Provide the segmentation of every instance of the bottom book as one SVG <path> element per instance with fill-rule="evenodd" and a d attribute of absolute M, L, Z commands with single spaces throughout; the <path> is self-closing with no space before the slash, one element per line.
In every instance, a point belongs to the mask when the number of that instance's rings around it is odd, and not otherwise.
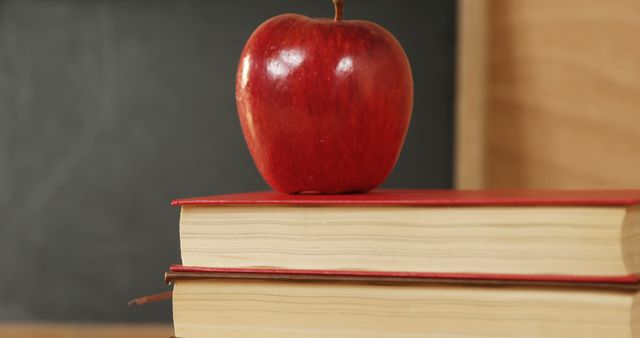
<path fill-rule="evenodd" d="M 169 280 L 174 283 L 173 310 L 175 333 L 176 337 L 258 337 L 262 338 L 281 337 L 315 338 L 326 337 L 426 337 L 464 338 L 493 337 L 615 338 L 640 337 L 640 322 L 639 297 L 633 288 L 608 288 L 596 283 L 590 287 L 575 287 L 550 284 L 529 286 L 525 283 L 455 283 L 451 284 L 407 279 L 410 283 L 403 283 L 401 277 L 388 280 L 362 279 L 318 278 L 265 276 L 256 278 L 251 274 L 177 274 L 170 276 Z"/>

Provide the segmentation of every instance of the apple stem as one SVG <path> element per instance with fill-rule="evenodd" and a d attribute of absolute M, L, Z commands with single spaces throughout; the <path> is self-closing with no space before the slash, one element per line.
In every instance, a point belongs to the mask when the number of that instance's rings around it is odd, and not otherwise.
<path fill-rule="evenodd" d="M 343 16 L 343 14 L 344 0 L 333 0 L 334 7 L 335 11 L 335 15 L 334 20 L 337 21 L 341 21 Z"/>

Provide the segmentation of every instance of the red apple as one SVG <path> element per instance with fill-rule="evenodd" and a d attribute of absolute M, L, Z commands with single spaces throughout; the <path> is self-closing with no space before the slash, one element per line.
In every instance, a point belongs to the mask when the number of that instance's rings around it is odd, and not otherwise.
<path fill-rule="evenodd" d="M 271 18 L 258 27 L 248 40 L 242 53 L 237 74 L 236 97 L 239 116 L 245 139 L 259 171 L 269 185 L 277 191 L 289 193 L 310 192 L 333 193 L 366 192 L 381 184 L 390 173 L 398 158 L 409 125 L 413 102 L 413 83 L 410 65 L 403 49 L 393 35 L 375 23 L 356 20 L 342 21 L 342 0 L 334 0 L 336 15 L 335 19 L 312 19 L 301 15 L 285 14 Z"/>

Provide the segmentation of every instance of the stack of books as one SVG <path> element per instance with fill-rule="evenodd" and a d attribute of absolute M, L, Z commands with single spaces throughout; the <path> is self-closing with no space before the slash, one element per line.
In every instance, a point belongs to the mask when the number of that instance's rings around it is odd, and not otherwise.
<path fill-rule="evenodd" d="M 640 299 L 638 294 L 640 267 L 640 191 L 464 191 L 384 190 L 367 194 L 347 195 L 287 195 L 269 192 L 175 200 L 173 204 L 181 207 L 180 234 L 182 265 L 172 266 L 165 279 L 174 284 L 173 305 L 175 336 L 188 338 L 207 337 L 372 337 L 512 337 L 604 338 L 640 337 Z"/>

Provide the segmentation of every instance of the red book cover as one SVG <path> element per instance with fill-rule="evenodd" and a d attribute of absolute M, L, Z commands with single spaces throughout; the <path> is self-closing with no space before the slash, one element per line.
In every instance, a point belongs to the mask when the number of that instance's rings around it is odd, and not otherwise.
<path fill-rule="evenodd" d="M 507 286 L 512 285 L 571 287 L 582 287 L 616 289 L 627 290 L 638 290 L 640 286 L 640 278 L 636 276 L 589 276 L 490 274 L 420 272 L 382 271 L 314 270 L 262 268 L 225 268 L 191 267 L 174 264 L 164 278 L 168 282 L 183 279 L 246 279 L 300 281 L 355 282 L 364 283 L 407 284 L 446 284 Z"/>
<path fill-rule="evenodd" d="M 410 206 L 626 206 L 640 204 L 640 190 L 376 190 L 365 194 L 342 194 L 338 195 L 304 194 L 291 195 L 268 191 L 262 192 L 246 193 L 179 199 L 172 201 L 172 206 L 201 205 L 353 205 Z"/>

